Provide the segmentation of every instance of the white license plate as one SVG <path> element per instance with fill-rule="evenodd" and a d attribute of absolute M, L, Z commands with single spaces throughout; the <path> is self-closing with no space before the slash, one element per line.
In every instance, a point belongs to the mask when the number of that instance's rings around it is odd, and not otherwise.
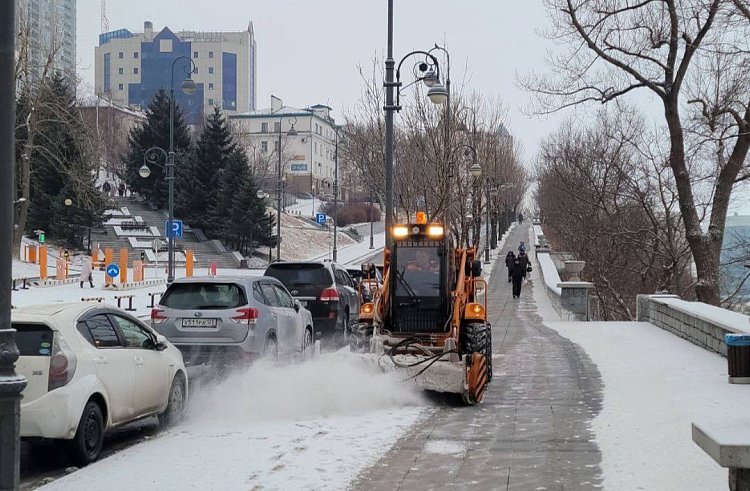
<path fill-rule="evenodd" d="M 208 319 L 182 319 L 182 327 L 200 327 L 202 328 L 207 327 L 211 328 L 217 326 L 217 319 L 212 319 L 206 318 Z"/>
<path fill-rule="evenodd" d="M 307 307 L 308 303 L 306 300 L 299 300 L 300 304 L 304 307 Z"/>

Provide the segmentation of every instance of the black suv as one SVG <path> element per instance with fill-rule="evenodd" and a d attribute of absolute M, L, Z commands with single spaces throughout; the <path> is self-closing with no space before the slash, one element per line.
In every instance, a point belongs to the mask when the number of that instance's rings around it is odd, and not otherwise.
<path fill-rule="evenodd" d="M 358 321 L 360 305 L 357 284 L 342 266 L 331 261 L 317 262 L 282 262 L 271 263 L 263 275 L 276 278 L 283 283 L 293 296 L 303 304 L 312 314 L 316 336 L 332 338 L 339 337 L 346 343 L 350 332 L 350 326 Z"/>

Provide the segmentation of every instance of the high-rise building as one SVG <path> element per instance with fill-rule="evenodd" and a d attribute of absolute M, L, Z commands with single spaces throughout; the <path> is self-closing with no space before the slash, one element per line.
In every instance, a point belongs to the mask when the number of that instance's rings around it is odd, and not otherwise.
<path fill-rule="evenodd" d="M 69 73 L 74 73 L 76 65 L 76 0 L 19 0 L 17 4 L 17 20 L 19 29 L 27 29 L 29 45 L 28 58 L 32 67 L 43 69 L 45 62 L 52 51 L 56 52 L 54 68 Z"/>
<path fill-rule="evenodd" d="M 204 114 L 209 114 L 217 105 L 230 114 L 254 110 L 256 89 L 256 44 L 251 22 L 246 30 L 239 32 L 209 32 L 183 31 L 175 33 L 167 27 L 158 32 L 153 31 L 153 23 L 146 21 L 143 33 L 133 33 L 125 28 L 101 34 L 95 51 L 95 88 L 97 95 L 107 98 L 118 104 L 145 109 L 159 89 L 168 90 L 174 82 L 176 100 L 182 109 L 189 124 L 202 124 Z M 180 84 L 187 76 L 192 65 L 189 61 L 180 57 L 191 58 L 196 68 L 190 75 L 198 87 L 194 94 L 188 95 L 179 90 Z M 170 80 L 174 63 L 174 81 Z"/>
<path fill-rule="evenodd" d="M 734 303 L 742 303 L 750 301 L 750 283 L 747 279 L 748 270 L 744 266 L 750 263 L 750 216 L 735 213 L 726 217 L 722 248 L 720 258 L 721 267 L 720 278 L 720 286 L 722 298 L 731 298 Z"/>

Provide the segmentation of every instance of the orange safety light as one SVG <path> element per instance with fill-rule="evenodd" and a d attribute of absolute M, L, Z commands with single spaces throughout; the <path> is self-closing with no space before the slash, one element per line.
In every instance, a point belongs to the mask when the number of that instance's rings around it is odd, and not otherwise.
<path fill-rule="evenodd" d="M 427 217 L 425 212 L 417 212 L 416 215 L 416 223 L 419 224 L 426 224 L 427 222 Z"/>
<path fill-rule="evenodd" d="M 362 311 L 363 313 L 368 314 L 372 313 L 374 310 L 374 305 L 371 303 L 365 303 L 362 307 Z"/>

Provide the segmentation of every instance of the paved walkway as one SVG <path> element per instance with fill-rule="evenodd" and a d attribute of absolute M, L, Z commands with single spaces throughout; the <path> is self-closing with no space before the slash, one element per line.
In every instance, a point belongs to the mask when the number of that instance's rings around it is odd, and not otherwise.
<path fill-rule="evenodd" d="M 592 490 L 601 488 L 600 452 L 589 429 L 590 422 L 601 409 L 602 388 L 599 372 L 581 349 L 542 324 L 531 290 L 534 286 L 525 285 L 520 299 L 513 299 L 510 286 L 506 281 L 503 253 L 499 255 L 490 283 L 489 308 L 493 330 L 494 378 L 482 404 L 472 407 L 438 407 L 428 417 L 395 445 L 393 449 L 354 483 L 352 489 L 369 491 L 466 489 L 535 491 L 550 490 Z M 512 232 L 507 243 L 515 249 L 522 239 L 528 243 L 530 225 L 526 224 Z"/>

